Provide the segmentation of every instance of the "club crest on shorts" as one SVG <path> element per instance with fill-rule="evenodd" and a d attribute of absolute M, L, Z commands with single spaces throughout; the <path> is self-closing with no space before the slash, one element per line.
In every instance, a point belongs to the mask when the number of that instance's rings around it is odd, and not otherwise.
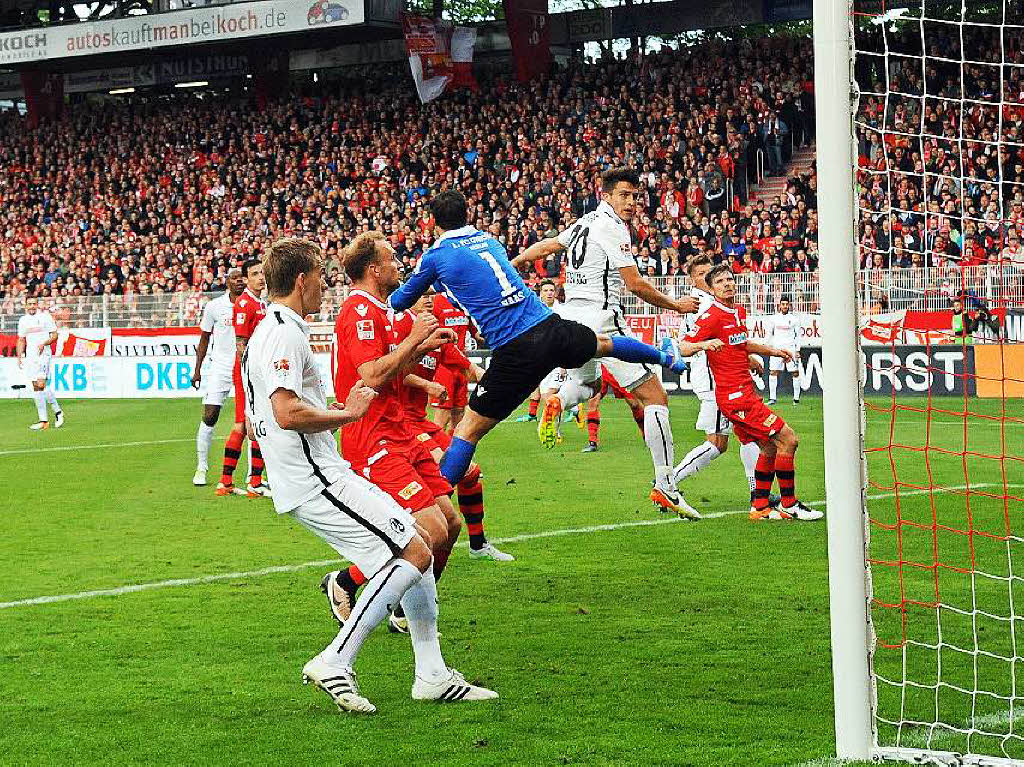
<path fill-rule="evenodd" d="M 405 533 L 405 525 L 401 521 L 396 518 L 391 517 L 390 521 L 390 525 L 394 532 L 400 534 Z"/>
<path fill-rule="evenodd" d="M 415 496 L 418 492 L 422 490 L 422 486 L 416 481 L 412 481 L 397 493 L 404 500 L 408 500 Z"/>

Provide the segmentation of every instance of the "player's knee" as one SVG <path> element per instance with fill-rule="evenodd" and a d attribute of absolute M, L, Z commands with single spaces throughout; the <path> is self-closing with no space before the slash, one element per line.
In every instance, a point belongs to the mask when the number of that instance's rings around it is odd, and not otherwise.
<path fill-rule="evenodd" d="M 420 534 L 412 538 L 402 551 L 402 558 L 418 569 L 421 572 L 425 572 L 432 566 L 432 553 L 430 547 Z"/>
<path fill-rule="evenodd" d="M 604 334 L 597 334 L 597 347 L 595 355 L 597 357 L 609 356 L 611 354 L 613 345 L 610 337 Z"/>
<path fill-rule="evenodd" d="M 707 441 L 715 447 L 719 452 L 723 454 L 727 451 L 729 443 L 728 436 L 721 434 L 709 434 L 707 437 Z"/>
<path fill-rule="evenodd" d="M 799 439 L 795 431 L 787 425 L 779 434 L 777 440 L 779 450 L 786 453 L 790 453 L 795 452 L 799 444 Z"/>
<path fill-rule="evenodd" d="M 212 406 L 207 406 L 204 410 L 203 418 L 202 419 L 204 424 L 209 427 L 215 426 L 219 418 L 220 407 Z"/>

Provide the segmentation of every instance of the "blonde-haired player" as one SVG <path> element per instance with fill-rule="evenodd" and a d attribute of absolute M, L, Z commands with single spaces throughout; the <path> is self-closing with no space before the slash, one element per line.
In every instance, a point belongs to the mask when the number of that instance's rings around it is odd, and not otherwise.
<path fill-rule="evenodd" d="M 25 372 L 27 379 L 31 382 L 38 418 L 29 428 L 37 431 L 49 428 L 47 405 L 53 409 L 55 429 L 64 425 L 64 415 L 51 387 L 47 386 L 50 375 L 52 358 L 51 345 L 56 342 L 58 335 L 56 324 L 49 312 L 39 309 L 37 298 L 28 298 L 25 303 L 26 313 L 19 320 L 17 333 L 18 337 L 16 350 L 19 365 Z"/>

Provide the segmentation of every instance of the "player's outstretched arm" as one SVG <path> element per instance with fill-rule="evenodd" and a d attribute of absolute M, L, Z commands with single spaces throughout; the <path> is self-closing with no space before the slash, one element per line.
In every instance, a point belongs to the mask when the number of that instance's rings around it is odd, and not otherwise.
<path fill-rule="evenodd" d="M 530 263 L 547 258 L 565 250 L 565 246 L 556 238 L 550 238 L 539 241 L 530 246 L 511 261 L 512 266 L 518 270 Z"/>
<path fill-rule="evenodd" d="M 443 402 L 447 397 L 447 389 L 442 385 L 436 382 L 425 379 L 420 376 L 410 373 L 405 376 L 403 383 L 408 386 L 422 390 L 439 402 Z"/>
<path fill-rule="evenodd" d="M 660 308 L 686 314 L 696 312 L 699 304 L 696 298 L 689 296 L 685 296 L 679 299 L 673 299 L 663 293 L 641 275 L 635 265 L 619 267 L 619 272 L 625 286 L 635 295 L 647 303 Z"/>
<path fill-rule="evenodd" d="M 782 349 L 751 341 L 746 341 L 746 347 L 749 353 L 772 357 L 778 357 L 788 361 L 793 361 L 793 354 L 788 350 Z"/>
<path fill-rule="evenodd" d="M 410 278 L 392 292 L 388 299 L 388 303 L 397 313 L 412 307 L 416 302 L 430 287 L 436 281 L 437 276 L 433 261 L 428 254 L 424 254 Z"/>
<path fill-rule="evenodd" d="M 681 356 L 685 357 L 689 357 L 701 352 L 713 352 L 718 350 L 724 345 L 722 341 L 716 338 L 698 342 L 690 342 L 683 340 L 677 341 L 677 347 Z"/>
<path fill-rule="evenodd" d="M 304 433 L 312 433 L 333 430 L 359 419 L 365 414 L 376 392 L 361 381 L 357 381 L 350 391 L 344 405 L 335 402 L 328 410 L 323 410 L 307 403 L 289 389 L 279 388 L 270 396 L 274 417 L 280 428 Z"/>

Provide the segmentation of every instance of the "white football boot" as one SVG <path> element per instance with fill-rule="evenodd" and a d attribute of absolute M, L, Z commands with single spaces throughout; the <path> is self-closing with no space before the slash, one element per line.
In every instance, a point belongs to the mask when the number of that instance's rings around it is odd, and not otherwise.
<path fill-rule="evenodd" d="M 54 427 L 60 429 L 64 424 L 65 418 L 62 410 L 55 413 L 55 420 Z"/>
<path fill-rule="evenodd" d="M 442 702 L 471 701 L 493 700 L 499 697 L 497 692 L 467 682 L 462 674 L 454 669 L 448 669 L 450 675 L 437 682 L 429 682 L 417 676 L 412 688 L 412 698 L 416 700 L 434 700 Z"/>
<path fill-rule="evenodd" d="M 488 541 L 481 548 L 477 549 L 469 548 L 470 557 L 477 559 L 504 562 L 515 561 L 515 557 L 498 549 Z"/>
<path fill-rule="evenodd" d="M 355 672 L 351 669 L 328 665 L 318 655 L 305 664 L 302 671 L 303 684 L 312 684 L 329 695 L 341 711 L 370 714 L 375 713 L 377 709 L 369 700 L 360 694 Z"/>
<path fill-rule="evenodd" d="M 192 479 L 192 484 L 195 486 L 205 486 L 207 483 L 207 469 L 198 467 L 197 468 Z"/>

